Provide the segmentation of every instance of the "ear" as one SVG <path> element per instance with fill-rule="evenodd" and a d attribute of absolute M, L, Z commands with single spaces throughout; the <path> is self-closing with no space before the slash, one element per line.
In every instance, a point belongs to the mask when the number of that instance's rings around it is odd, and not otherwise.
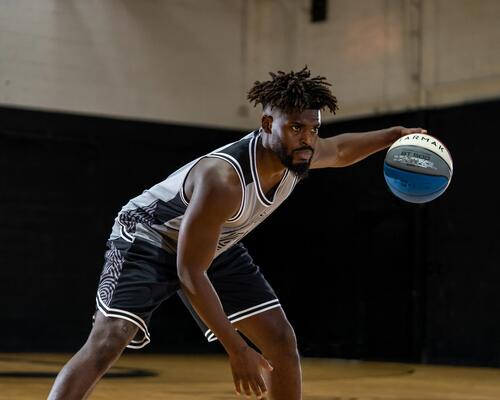
<path fill-rule="evenodd" d="M 273 117 L 270 115 L 265 114 L 262 116 L 261 123 L 262 128 L 266 133 L 271 134 L 272 130 Z"/>

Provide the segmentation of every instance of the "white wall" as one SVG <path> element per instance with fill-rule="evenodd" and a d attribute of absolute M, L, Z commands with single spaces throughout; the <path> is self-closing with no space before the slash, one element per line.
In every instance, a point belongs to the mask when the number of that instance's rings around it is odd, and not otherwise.
<path fill-rule="evenodd" d="M 424 2 L 424 7 L 423 86 L 423 104 L 443 104 L 478 99 L 500 97 L 500 0 L 434 0 Z"/>
<path fill-rule="evenodd" d="M 36 107 L 199 124 L 214 124 L 240 126 L 245 124 L 245 118 L 239 117 L 238 108 L 246 99 L 242 91 L 241 44 L 242 37 L 241 24 L 243 1 L 234 0 L 0 0 L 0 104 Z"/>
<path fill-rule="evenodd" d="M 321 74 L 331 78 L 341 107 L 339 115 L 344 117 L 365 114 L 369 114 L 416 106 L 414 75 L 418 69 L 416 55 L 416 44 L 410 33 L 412 16 L 406 8 L 408 2 L 402 1 L 372 0 L 368 1 L 354 0 L 337 0 L 330 2 L 328 22 L 321 24 L 304 24 L 304 29 L 299 46 L 302 50 L 300 57 Z"/>
<path fill-rule="evenodd" d="M 327 22 L 312 24 L 309 20 L 309 0 L 0 0 L 0 104 L 225 127 L 254 128 L 259 112 L 246 102 L 246 92 L 254 81 L 266 79 L 268 71 L 297 69 L 309 64 L 314 74 L 325 75 L 332 83 L 341 107 L 337 119 L 491 98 L 500 96 L 500 0 L 330 0 Z"/>
<path fill-rule="evenodd" d="M 471 101 L 496 97 L 500 96 L 500 0 L 330 0 L 328 22 L 319 24 L 303 23 L 295 65 L 301 65 L 305 62 L 321 74 L 328 76 L 332 81 L 341 106 L 338 117 L 349 117 Z M 310 2 L 304 0 L 304 6 Z"/>

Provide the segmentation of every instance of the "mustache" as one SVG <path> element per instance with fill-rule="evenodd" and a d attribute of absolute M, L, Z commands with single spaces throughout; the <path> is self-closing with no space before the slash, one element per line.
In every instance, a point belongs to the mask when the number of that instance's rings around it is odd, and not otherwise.
<path fill-rule="evenodd" d="M 303 151 L 304 150 L 308 150 L 314 153 L 314 149 L 312 147 L 308 146 L 303 146 L 303 147 L 296 149 L 293 150 L 293 152 Z"/>

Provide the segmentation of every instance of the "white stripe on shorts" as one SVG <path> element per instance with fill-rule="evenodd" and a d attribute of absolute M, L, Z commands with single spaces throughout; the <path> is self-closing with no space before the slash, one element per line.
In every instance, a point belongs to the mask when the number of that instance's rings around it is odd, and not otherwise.
<path fill-rule="evenodd" d="M 274 308 L 281 307 L 280 302 L 279 304 L 279 299 L 275 299 L 246 309 L 232 314 L 228 316 L 229 322 L 234 323 L 252 316 L 256 315 Z M 205 333 L 205 337 L 207 338 L 208 342 L 212 342 L 218 340 L 214 333 L 209 329 Z"/>

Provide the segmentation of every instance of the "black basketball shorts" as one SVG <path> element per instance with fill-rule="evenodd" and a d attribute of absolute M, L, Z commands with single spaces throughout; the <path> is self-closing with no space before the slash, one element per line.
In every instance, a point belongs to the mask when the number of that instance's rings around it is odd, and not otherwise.
<path fill-rule="evenodd" d="M 180 295 L 209 342 L 217 340 L 214 334 L 200 319 L 181 290 L 176 267 L 176 256 L 137 237 L 131 243 L 120 238 L 107 243 L 108 248 L 105 254 L 105 261 L 97 292 L 97 309 L 106 316 L 128 320 L 137 326 L 139 330 L 136 336 L 127 347 L 136 349 L 144 347 L 151 341 L 148 325 L 153 312 L 163 301 L 176 293 Z M 229 321 L 233 323 L 273 308 L 280 307 L 279 299 L 242 244 L 237 244 L 215 258 L 207 274 L 219 297 Z"/>

